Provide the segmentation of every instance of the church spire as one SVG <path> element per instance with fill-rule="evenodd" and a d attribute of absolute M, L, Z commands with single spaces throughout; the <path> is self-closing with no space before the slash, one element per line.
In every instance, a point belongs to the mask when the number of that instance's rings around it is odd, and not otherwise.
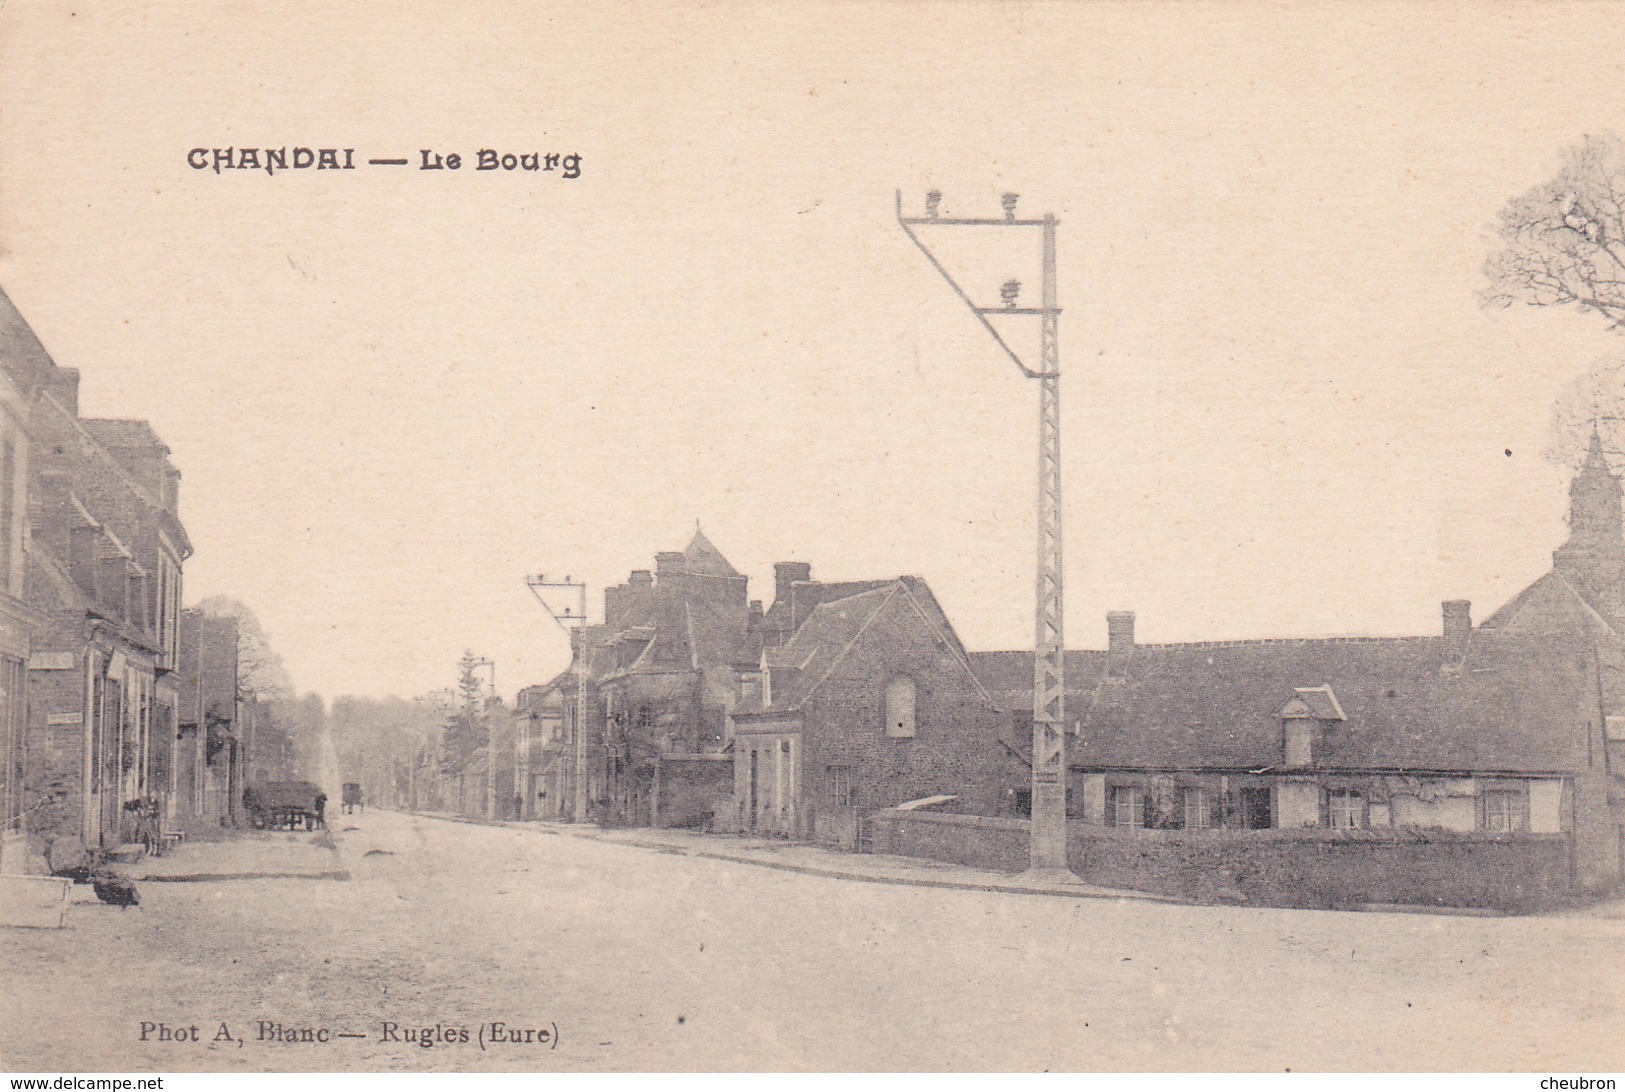
<path fill-rule="evenodd" d="M 1570 487 L 1569 539 L 1553 556 L 1554 569 L 1590 599 L 1613 604 L 1625 586 L 1625 521 L 1622 517 L 1622 490 L 1620 481 L 1611 470 L 1598 433 L 1594 427 L 1585 461 L 1575 474 Z"/>
<path fill-rule="evenodd" d="M 1571 482 L 1570 539 L 1571 545 L 1585 538 L 1587 545 L 1617 545 L 1625 535 L 1625 521 L 1622 517 L 1622 493 L 1620 481 L 1611 471 L 1598 431 L 1594 428 L 1591 434 L 1587 455 L 1584 463 Z"/>

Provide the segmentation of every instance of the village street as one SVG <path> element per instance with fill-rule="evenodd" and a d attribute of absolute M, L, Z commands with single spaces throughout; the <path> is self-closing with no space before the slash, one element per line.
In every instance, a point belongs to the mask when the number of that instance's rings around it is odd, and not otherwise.
<path fill-rule="evenodd" d="M 73 906 L 67 930 L 6 929 L 0 937 L 0 1067 L 10 1071 L 365 1070 L 1520 1070 L 1589 1071 L 1625 1069 L 1625 982 L 1619 973 L 1625 921 L 1607 909 L 1558 917 L 1495 918 L 1221 908 L 934 889 L 833 879 L 586 839 L 539 825 L 495 827 L 373 811 L 332 818 L 334 850 L 321 835 L 263 836 L 269 874 L 283 870 L 270 851 L 329 854 L 340 878 L 225 879 L 141 884 L 142 907 Z M 142 1023 L 196 1031 L 199 1042 L 141 1041 Z M 520 1043 L 490 1043 L 492 1022 L 548 1033 Z M 327 1029 L 330 1042 L 282 1042 L 302 1028 Z"/>

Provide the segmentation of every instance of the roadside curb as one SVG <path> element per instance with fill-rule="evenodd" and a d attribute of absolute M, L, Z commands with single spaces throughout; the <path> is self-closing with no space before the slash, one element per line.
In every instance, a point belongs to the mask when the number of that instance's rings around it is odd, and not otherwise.
<path fill-rule="evenodd" d="M 247 880 L 283 880 L 298 879 L 340 881 L 349 881 L 353 878 L 332 831 L 323 829 L 308 843 L 324 853 L 327 859 L 320 863 L 312 862 L 308 867 L 296 861 L 279 869 L 232 869 L 229 861 L 197 862 L 193 864 L 215 864 L 215 870 L 190 872 L 143 872 L 142 860 L 117 866 L 115 871 L 138 883 L 196 883 Z"/>
<path fill-rule="evenodd" d="M 1199 905 L 1179 898 L 1135 891 L 1096 888 L 1036 887 L 994 882 L 986 883 L 862 872 L 769 860 L 747 854 L 687 847 L 663 842 L 608 837 L 586 829 L 560 829 L 554 825 L 479 820 L 465 817 L 423 816 L 474 825 L 513 830 L 534 830 L 553 835 L 704 859 L 739 863 L 768 869 L 826 878 L 886 885 L 1116 901 L 1140 901 L 1173 905 Z"/>
<path fill-rule="evenodd" d="M 172 875 L 149 875 L 136 878 L 134 882 L 159 883 L 214 882 L 240 880 L 273 880 L 296 879 L 349 881 L 352 877 L 348 871 L 326 871 L 322 872 L 249 872 L 178 874 Z"/>

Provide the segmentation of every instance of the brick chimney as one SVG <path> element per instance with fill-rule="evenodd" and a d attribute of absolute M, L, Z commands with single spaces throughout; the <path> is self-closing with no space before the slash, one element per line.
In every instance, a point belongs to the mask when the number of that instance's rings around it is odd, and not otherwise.
<path fill-rule="evenodd" d="M 612 629 L 621 626 L 624 612 L 624 607 L 629 594 L 629 586 L 624 584 L 617 586 L 607 586 L 604 590 L 604 625 Z"/>
<path fill-rule="evenodd" d="M 1113 611 L 1107 613 L 1108 635 L 1108 651 L 1107 660 L 1109 676 L 1120 677 L 1126 673 L 1126 662 L 1135 645 L 1134 631 L 1135 613 L 1127 611 Z"/>
<path fill-rule="evenodd" d="M 1447 662 L 1459 665 L 1466 655 L 1471 635 L 1470 600 L 1449 600 L 1442 602 L 1442 628 L 1445 641 Z"/>
<path fill-rule="evenodd" d="M 789 604 L 791 600 L 791 588 L 794 583 L 811 581 L 811 563 L 799 562 L 780 562 L 774 564 L 775 576 L 775 605 L 782 603 Z"/>

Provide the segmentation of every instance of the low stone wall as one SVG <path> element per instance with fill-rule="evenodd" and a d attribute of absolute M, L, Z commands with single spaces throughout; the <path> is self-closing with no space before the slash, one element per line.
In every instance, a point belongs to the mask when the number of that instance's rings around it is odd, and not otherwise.
<path fill-rule="evenodd" d="M 1028 862 L 1028 824 L 1027 820 L 946 814 L 885 810 L 871 813 L 865 821 L 871 824 L 871 852 L 914 856 L 962 864 L 997 871 L 1015 872 L 1024 869 Z"/>
<path fill-rule="evenodd" d="M 1533 911 L 1557 904 L 1572 895 L 1568 836 L 1545 834 L 1491 834 L 1404 830 L 1132 831 L 1069 823 L 1069 862 L 1074 872 L 1090 883 L 1212 902 L 1315 908 L 1384 903 Z M 882 811 L 871 816 L 874 852 L 912 855 L 1012 873 L 1027 867 L 1027 822 L 1022 820 Z"/>

